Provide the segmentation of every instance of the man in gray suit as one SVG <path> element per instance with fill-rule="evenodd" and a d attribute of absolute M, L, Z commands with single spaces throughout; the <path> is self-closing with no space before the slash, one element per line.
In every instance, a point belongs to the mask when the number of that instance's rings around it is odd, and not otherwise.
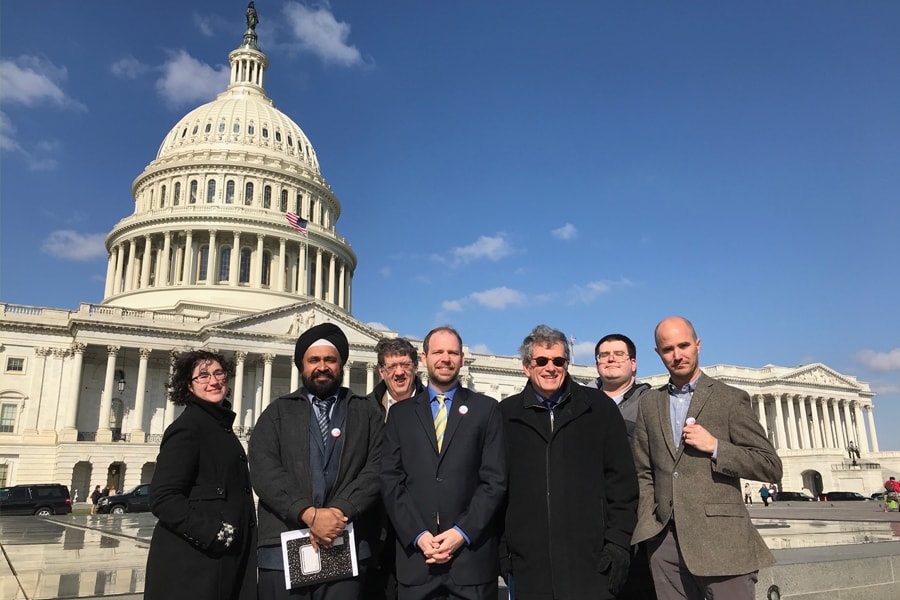
<path fill-rule="evenodd" d="M 693 600 L 716 597 L 743 600 L 753 600 L 759 568 L 773 564 L 774 558 L 753 526 L 742 500 L 740 479 L 772 481 L 781 479 L 782 464 L 751 408 L 748 393 L 705 376 L 698 365 L 700 342 L 690 321 L 681 317 L 670 317 L 660 322 L 655 329 L 656 349 L 671 376 L 668 385 L 643 395 L 636 427 L 633 449 L 640 489 L 638 520 L 632 543 L 647 541 L 657 598 L 664 600 L 687 598 Z"/>

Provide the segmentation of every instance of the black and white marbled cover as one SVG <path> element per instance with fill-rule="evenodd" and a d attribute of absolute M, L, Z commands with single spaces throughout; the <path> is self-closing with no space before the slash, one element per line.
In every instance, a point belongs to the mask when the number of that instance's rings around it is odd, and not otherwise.
<path fill-rule="evenodd" d="M 349 523 L 344 531 L 343 536 L 336 539 L 330 548 L 320 546 L 317 553 L 312 548 L 309 529 L 294 530 L 281 533 L 283 559 L 285 567 L 285 580 L 286 590 L 329 581 L 357 576 L 359 572 L 357 560 L 353 524 Z"/>

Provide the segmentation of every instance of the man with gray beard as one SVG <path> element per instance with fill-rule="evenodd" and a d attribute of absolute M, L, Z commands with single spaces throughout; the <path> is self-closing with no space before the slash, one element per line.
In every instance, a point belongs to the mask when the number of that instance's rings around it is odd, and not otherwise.
<path fill-rule="evenodd" d="M 306 330 L 297 340 L 294 361 L 301 373 L 301 388 L 274 401 L 261 413 L 249 443 L 249 457 L 253 486 L 259 498 L 258 514 L 259 524 L 258 538 L 259 600 L 284 600 L 296 598 L 312 600 L 356 600 L 361 598 L 364 572 L 379 534 L 378 505 L 383 416 L 374 404 L 342 387 L 343 369 L 349 354 L 348 340 L 340 328 L 330 322 Z M 348 523 L 353 523 L 357 545 L 357 556 L 363 566 L 360 576 L 291 590 L 285 588 L 280 534 L 286 531 L 309 527 L 314 545 L 330 546 L 343 532 Z"/>

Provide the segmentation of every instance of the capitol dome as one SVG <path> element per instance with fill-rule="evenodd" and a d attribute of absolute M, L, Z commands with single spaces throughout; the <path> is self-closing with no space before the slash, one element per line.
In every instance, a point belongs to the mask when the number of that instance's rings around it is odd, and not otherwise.
<path fill-rule="evenodd" d="M 133 182 L 134 213 L 117 223 L 107 238 L 109 259 L 103 304 L 141 309 L 242 314 L 292 304 L 304 298 L 318 299 L 350 313 L 351 279 L 358 260 L 347 242 L 335 230 L 342 206 L 321 174 L 314 147 L 302 129 L 289 117 L 277 109 L 264 90 L 264 77 L 270 61 L 258 48 L 255 29 L 247 27 L 241 46 L 229 54 L 231 73 L 229 86 L 213 101 L 196 108 L 182 117 L 163 139 L 155 158 Z"/>

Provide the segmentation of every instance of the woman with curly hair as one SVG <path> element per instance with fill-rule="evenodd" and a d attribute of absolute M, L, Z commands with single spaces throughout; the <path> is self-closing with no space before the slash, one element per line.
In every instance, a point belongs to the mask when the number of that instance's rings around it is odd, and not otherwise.
<path fill-rule="evenodd" d="M 149 600 L 247 600 L 256 598 L 256 524 L 246 452 L 232 430 L 235 414 L 226 398 L 229 393 L 228 382 L 234 374 L 234 366 L 221 355 L 206 351 L 190 351 L 177 358 L 168 387 L 170 401 L 185 407 L 184 412 L 165 430 L 150 490 L 151 510 L 159 519 L 152 537 L 148 557 L 144 599 Z"/>

